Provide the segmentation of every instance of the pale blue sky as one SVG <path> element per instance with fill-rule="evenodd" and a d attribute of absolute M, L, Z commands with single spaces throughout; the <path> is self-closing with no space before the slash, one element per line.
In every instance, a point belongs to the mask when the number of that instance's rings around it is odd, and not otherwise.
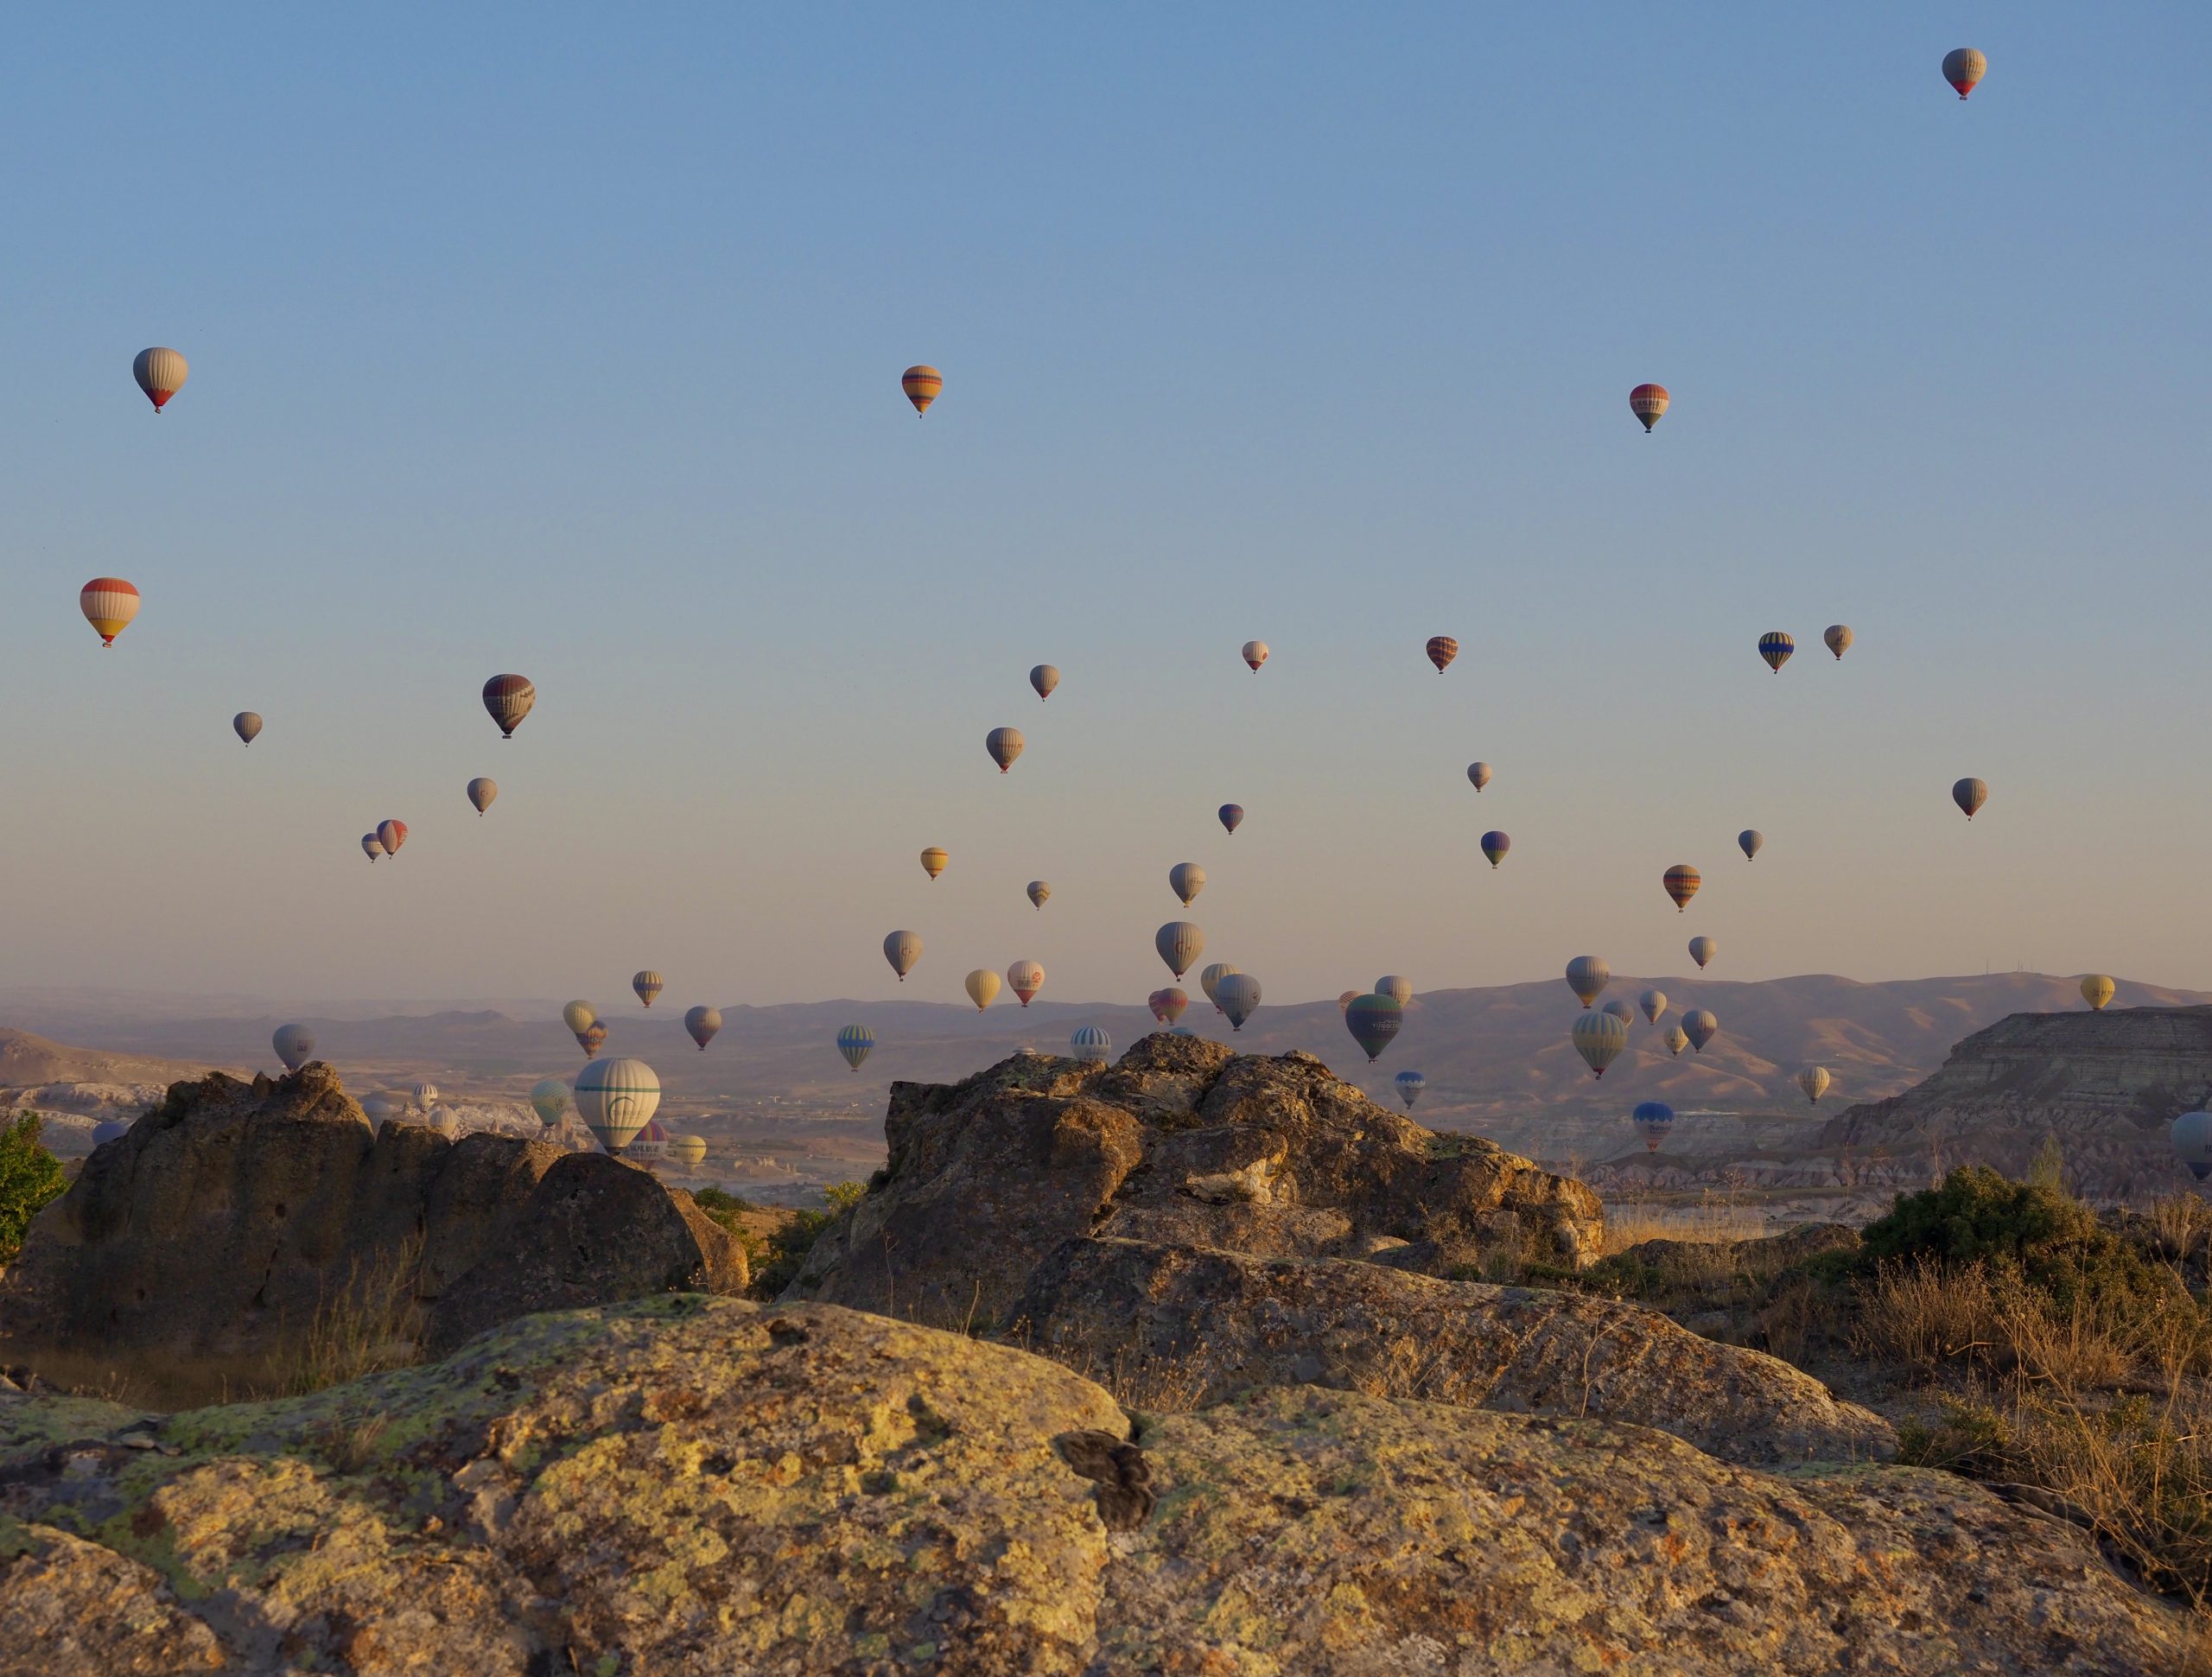
<path fill-rule="evenodd" d="M 1205 865 L 1208 944 L 1287 1000 L 1407 972 L 1428 987 L 1540 977 L 1587 950 L 1630 972 L 1681 969 L 1691 932 L 1721 939 L 1720 977 L 1827 970 L 1877 979 L 2015 964 L 2208 985 L 2201 684 L 2207 502 L 2207 10 L 2018 3 L 1959 6 L 791 8 L 54 9 L 16 19 L 0 85 L 10 236 L 0 245 L 0 547 L 10 628 L 0 980 L 327 994 L 611 994 L 649 962 L 688 1000 L 883 994 L 882 933 L 912 926 L 928 950 L 906 994 L 953 999 L 969 967 L 1040 958 L 1060 1000 L 1141 996 L 1173 861 Z M 77 588 L 98 573 L 136 580 L 144 613 L 107 654 L 76 614 Z M 157 420 L 129 381 L 131 354 L 158 341 L 191 358 L 192 382 Z M 538 682 L 537 712 L 503 744 L 475 695 L 506 669 Z M 1989 79 L 1963 106 L 1937 75 L 1948 48 L 1986 50 Z M 913 360 L 944 369 L 944 397 L 918 423 L 896 384 Z M 367 866 L 357 835 L 388 814 L 414 830 L 396 863 Z M 981 743 L 1002 721 L 1027 730 L 1030 752 L 1001 781 Z M 1677 917 L 1657 880 L 1675 860 L 1704 868 L 1706 892 Z M 1675 402 L 1647 440 L 1624 400 L 1647 378 Z M 1776 626 L 1802 649 L 1777 679 L 1752 650 Z M 1971 828 L 1947 797 L 1962 773 L 1993 787 Z M 1464 647 L 1440 681 L 1421 655 L 1435 632 Z M 1859 636 L 1840 667 L 1816 644 L 1839 618 Z M 461 797 L 477 772 L 503 789 L 481 823 Z M 1065 680 L 1041 708 L 1023 677 L 1041 658 Z M 1516 842 L 1495 874 L 1474 843 L 1493 824 Z M 268 717 L 250 753 L 227 730 L 241 707 Z M 934 841 L 954 865 L 931 886 L 914 858 Z M 1256 634 L 1276 650 L 1258 677 L 1236 655 Z M 1252 811 L 1233 840 L 1212 819 L 1225 797 Z"/>

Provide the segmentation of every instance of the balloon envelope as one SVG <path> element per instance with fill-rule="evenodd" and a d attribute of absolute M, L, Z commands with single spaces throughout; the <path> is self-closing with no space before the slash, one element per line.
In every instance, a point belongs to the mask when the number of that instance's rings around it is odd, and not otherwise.
<path fill-rule="evenodd" d="M 1851 628 L 1847 625 L 1837 624 L 1829 626 L 1823 632 L 1823 640 L 1835 658 L 1839 661 L 1853 644 L 1855 638 Z"/>
<path fill-rule="evenodd" d="M 1028 680 L 1042 701 L 1048 697 L 1059 683 L 1060 673 L 1055 666 L 1040 663 L 1030 670 Z"/>
<path fill-rule="evenodd" d="M 1074 1058 L 1089 1063 L 1103 1063 L 1109 1057 L 1112 1041 L 1107 1032 L 1096 1026 L 1084 1025 L 1077 1027 L 1071 1034 L 1071 1046 Z"/>
<path fill-rule="evenodd" d="M 1373 988 L 1376 994 L 1389 996 L 1398 1003 L 1402 1008 L 1408 1005 L 1414 996 L 1414 987 L 1409 978 L 1393 974 L 1378 978 Z"/>
<path fill-rule="evenodd" d="M 1511 842 L 1508 835 L 1499 830 L 1491 830 L 1483 834 L 1479 842 L 1482 852 L 1495 869 L 1510 849 Z"/>
<path fill-rule="evenodd" d="M 1231 1022 L 1233 1029 L 1237 1030 L 1256 1008 L 1262 999 L 1261 987 L 1256 978 L 1248 973 L 1236 972 L 1226 975 L 1217 982 L 1216 995 L 1217 1003 Z"/>
<path fill-rule="evenodd" d="M 2212 1174 L 2212 1113 L 2198 1110 L 2183 1114 L 2174 1121 L 2170 1132 L 2177 1153 L 2199 1183 Z"/>
<path fill-rule="evenodd" d="M 690 1008 L 683 1018 L 686 1029 L 702 1051 L 721 1027 L 723 1021 L 718 1009 L 701 1004 Z"/>
<path fill-rule="evenodd" d="M 395 855 L 407 836 L 408 829 L 405 823 L 394 819 L 387 819 L 380 823 L 377 829 L 377 835 L 387 854 Z"/>
<path fill-rule="evenodd" d="M 1566 981 L 1586 1008 L 1589 1008 L 1610 982 L 1610 969 L 1603 958 L 1592 956 L 1578 956 L 1570 961 L 1565 971 Z"/>
<path fill-rule="evenodd" d="M 637 1059 L 622 1058 L 589 1064 L 575 1081 L 574 1097 L 578 1114 L 593 1134 L 610 1153 L 618 1153 L 630 1144 L 652 1120 L 662 1096 L 659 1080 L 650 1066 Z"/>
<path fill-rule="evenodd" d="M 557 1127 L 569 1108 L 572 1099 L 568 1083 L 556 1078 L 545 1078 L 532 1086 L 529 1097 L 532 1107 L 544 1127 L 550 1128 Z"/>
<path fill-rule="evenodd" d="M 1193 924 L 1185 921 L 1173 921 L 1160 925 L 1155 935 L 1155 949 L 1174 976 L 1179 979 L 1204 950 L 1204 936 L 1202 931 Z"/>
<path fill-rule="evenodd" d="M 1220 980 L 1239 970 L 1234 964 L 1218 962 L 1208 965 L 1200 973 L 1199 981 L 1203 993 L 1218 1008 L 1217 988 Z"/>
<path fill-rule="evenodd" d="M 595 1020 L 578 1034 L 580 1043 L 589 1059 L 594 1058 L 600 1047 L 603 1045 L 608 1034 L 608 1029 L 604 1022 Z"/>
<path fill-rule="evenodd" d="M 578 999 L 565 1005 L 563 1011 L 563 1021 L 572 1032 L 580 1034 L 588 1030 L 596 1020 L 595 1010 L 588 1003 Z"/>
<path fill-rule="evenodd" d="M 1477 761 L 1469 765 L 1467 771 L 1467 776 L 1474 789 L 1479 792 L 1490 784 L 1493 777 L 1491 766 L 1487 762 Z"/>
<path fill-rule="evenodd" d="M 1026 748 L 1026 739 L 1017 728 L 1001 726 L 992 729 L 987 735 L 986 745 L 988 753 L 1004 774 Z"/>
<path fill-rule="evenodd" d="M 381 840 L 376 833 L 372 832 L 362 835 L 361 847 L 372 863 L 379 857 L 385 854 Z"/>
<path fill-rule="evenodd" d="M 1426 654 L 1440 675 L 1456 657 L 1459 651 L 1459 644 L 1455 638 L 1440 635 L 1430 638 L 1426 645 Z"/>
<path fill-rule="evenodd" d="M 836 1045 L 841 1055 L 855 1072 L 873 1051 L 876 1039 L 874 1032 L 863 1024 L 849 1024 L 841 1029 L 836 1037 Z"/>
<path fill-rule="evenodd" d="M 1709 1011 L 1700 1009 L 1686 1015 L 1682 1026 L 1690 1045 L 1700 1053 L 1716 1033 L 1719 1027 L 1716 1016 Z"/>
<path fill-rule="evenodd" d="M 263 719 L 258 713 L 243 711 L 233 716 L 232 724 L 234 731 L 245 745 L 250 746 L 263 729 Z"/>
<path fill-rule="evenodd" d="M 1637 1104 L 1631 1113 L 1631 1120 L 1639 1135 L 1644 1141 L 1648 1151 L 1656 1152 L 1673 1127 L 1675 1115 L 1673 1109 L 1663 1102 L 1648 1101 Z"/>
<path fill-rule="evenodd" d="M 919 416 L 924 414 L 941 392 L 944 383 L 943 375 L 935 367 L 918 364 L 907 368 L 901 377 L 902 389 Z"/>
<path fill-rule="evenodd" d="M 1662 386 L 1655 383 L 1644 383 L 1633 387 L 1628 397 L 1632 414 L 1641 422 L 1648 435 L 1668 409 L 1670 399 L 1668 391 Z"/>
<path fill-rule="evenodd" d="M 1599 1011 L 1610 1014 L 1619 1019 L 1625 1024 L 1632 1024 L 1636 1010 L 1632 1004 L 1622 998 L 1614 998 L 1605 1002 Z"/>
<path fill-rule="evenodd" d="M 1370 1063 L 1374 1062 L 1400 1032 L 1403 1021 L 1402 1008 L 1394 998 L 1370 993 L 1355 997 L 1344 1012 L 1348 1030 L 1366 1053 Z"/>
<path fill-rule="evenodd" d="M 1176 1024 L 1187 1007 L 1189 1000 L 1186 993 L 1179 987 L 1168 987 L 1154 993 L 1151 1001 L 1152 1010 L 1156 1019 L 1172 1026 Z"/>
<path fill-rule="evenodd" d="M 2081 980 L 2081 994 L 2093 1011 L 2101 1011 L 2113 998 L 2116 989 L 2115 982 L 2109 975 L 2090 975 Z"/>
<path fill-rule="evenodd" d="M 1000 975 L 993 969 L 978 969 L 970 971 L 965 981 L 965 990 L 979 1012 L 987 1008 L 995 998 L 1001 988 Z"/>
<path fill-rule="evenodd" d="M 467 783 L 467 796 L 480 816 L 496 797 L 498 791 L 495 782 L 487 777 L 475 777 Z"/>
<path fill-rule="evenodd" d="M 1797 1076 L 1798 1087 L 1807 1095 L 1809 1103 L 1816 1104 L 1831 1083 L 1831 1076 L 1825 1067 L 1811 1065 L 1802 1069 Z"/>
<path fill-rule="evenodd" d="M 1594 1077 L 1602 1077 L 1604 1070 L 1627 1047 L 1629 1032 L 1627 1022 L 1609 1012 L 1587 1012 L 1574 1020 L 1570 1033 L 1572 1044 L 1591 1069 Z"/>
<path fill-rule="evenodd" d="M 1026 1007 L 1033 996 L 1039 992 L 1046 978 L 1045 969 L 1034 960 L 1016 961 L 1007 969 L 1006 978 L 1007 985 L 1016 994 L 1022 1007 Z"/>
<path fill-rule="evenodd" d="M 882 946 L 886 958 L 900 981 L 913 969 L 922 952 L 922 941 L 918 933 L 906 930 L 897 930 L 887 935 Z"/>
<path fill-rule="evenodd" d="M 931 846 L 925 848 L 920 854 L 920 862 L 928 876 L 932 880 L 944 872 L 949 861 L 949 853 L 941 847 Z"/>
<path fill-rule="evenodd" d="M 1254 639 L 1245 642 L 1241 649 L 1241 657 L 1255 673 L 1269 657 L 1270 650 L 1267 643 L 1261 640 Z"/>
<path fill-rule="evenodd" d="M 135 381 L 158 413 L 175 393 L 182 387 L 189 374 L 186 357 L 171 348 L 156 346 L 141 350 L 134 359 L 132 370 Z"/>
<path fill-rule="evenodd" d="M 288 1071 L 297 1072 L 313 1055 L 316 1039 L 308 1027 L 296 1024 L 283 1024 L 277 1028 L 272 1036 L 272 1046 Z"/>
<path fill-rule="evenodd" d="M 1701 876 L 1697 869 L 1686 864 L 1676 864 L 1668 868 L 1662 877 L 1663 886 L 1670 899 L 1675 902 L 1679 912 L 1685 912 L 1687 902 L 1695 895 L 1701 884 Z"/>
<path fill-rule="evenodd" d="M 1170 868 L 1168 878 L 1171 888 L 1185 905 L 1188 905 L 1206 884 L 1206 875 L 1204 869 L 1195 863 L 1179 862 Z"/>
<path fill-rule="evenodd" d="M 1406 1108 L 1410 1111 L 1427 1086 L 1427 1078 L 1418 1070 L 1406 1070 L 1395 1074 L 1393 1081 L 1394 1086 Z"/>
<path fill-rule="evenodd" d="M 506 738 L 510 738 L 534 705 L 535 689 L 528 678 L 513 673 L 493 676 L 484 685 L 480 694 L 486 708 Z"/>
<path fill-rule="evenodd" d="M 1986 74 L 1987 65 L 1986 56 L 1979 50 L 1970 48 L 1958 48 L 1947 53 L 1942 61 L 1942 73 L 1944 79 L 1958 93 L 1961 99 L 1964 101 Z"/>
<path fill-rule="evenodd" d="M 136 618 L 142 600 L 135 585 L 121 578 L 102 577 L 88 581 L 79 592 L 80 612 L 102 638 L 104 645 L 111 645 L 117 636 Z"/>
<path fill-rule="evenodd" d="M 1952 791 L 1953 799 L 1969 821 L 1987 799 L 1987 786 L 1980 778 L 1966 778 L 1955 782 Z"/>
<path fill-rule="evenodd" d="M 1777 674 L 1794 653 L 1794 640 L 1788 633 L 1771 630 L 1760 637 L 1758 648 L 1759 654 Z"/>
<path fill-rule="evenodd" d="M 1681 1026 L 1677 1024 L 1670 1028 L 1662 1039 L 1669 1049 L 1671 1057 L 1678 1057 L 1681 1051 L 1689 1045 L 1689 1039 Z"/>
<path fill-rule="evenodd" d="M 1027 894 L 1034 905 L 1040 909 L 1052 894 L 1052 889 L 1048 882 L 1039 880 L 1030 881 L 1027 888 Z"/>
<path fill-rule="evenodd" d="M 1664 994 L 1656 988 L 1648 988 L 1639 996 L 1638 1004 L 1648 1021 L 1656 1024 L 1658 1018 L 1665 1013 L 1668 1006 L 1668 999 Z"/>
<path fill-rule="evenodd" d="M 642 1005 L 649 1008 L 654 1000 L 665 987 L 661 974 L 651 969 L 642 969 L 632 975 L 632 987 L 639 998 Z"/>
<path fill-rule="evenodd" d="M 1242 806 L 1233 804 L 1223 804 L 1217 812 L 1218 818 L 1226 831 L 1233 834 L 1244 818 L 1244 810 Z"/>
<path fill-rule="evenodd" d="M 704 1161 L 708 1150 L 705 1140 L 696 1134 L 687 1134 L 678 1138 L 669 1146 L 669 1156 L 671 1160 L 681 1164 L 688 1169 L 695 1169 Z"/>
<path fill-rule="evenodd" d="M 1708 936 L 1700 936 L 1690 940 L 1688 947 L 1688 952 L 1699 968 L 1702 970 L 1717 953 L 1718 946 L 1716 940 Z"/>
<path fill-rule="evenodd" d="M 1764 844 L 1764 835 L 1756 829 L 1745 829 L 1738 835 L 1738 842 L 1747 860 L 1754 858 Z"/>

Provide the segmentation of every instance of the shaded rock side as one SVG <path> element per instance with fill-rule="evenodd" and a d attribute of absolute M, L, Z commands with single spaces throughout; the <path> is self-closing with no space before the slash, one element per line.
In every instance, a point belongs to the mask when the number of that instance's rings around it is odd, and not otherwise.
<path fill-rule="evenodd" d="M 1659 1432 L 1298 1388 L 1147 1424 L 1139 1435 L 1104 1391 L 1044 1358 L 855 1312 L 683 1297 L 525 1318 L 478 1338 L 450 1359 L 300 1399 L 145 1418 L 0 1395 L 0 1674 L 193 1668 L 213 1645 L 227 1672 L 697 1673 L 943 1674 L 943 1677 L 1116 1677 L 1132 1672 L 1353 1677 L 1592 1671 L 1822 1677 L 1837 1671 L 2126 1674 L 2183 1669 L 2183 1617 L 2124 1585 L 2073 1527 L 2015 1510 L 1971 1483 L 1929 1471 L 1868 1468 L 1774 1475 L 1719 1463 Z M 92 1664 L 70 1651 L 86 1610 L 111 1612 Z"/>
<path fill-rule="evenodd" d="M 1009 1330 L 1018 1343 L 1108 1383 L 1140 1407 L 1199 1408 L 1257 1387 L 1308 1384 L 1516 1413 L 1624 1420 L 1667 1431 L 1725 1460 L 1752 1464 L 1884 1459 L 1895 1454 L 1893 1430 L 1877 1414 L 1835 1399 L 1820 1382 L 1775 1357 L 1702 1338 L 1649 1309 L 1578 1294 L 1438 1280 L 1359 1262 L 1269 1261 L 1228 1252 L 1106 1240 L 1066 1242 L 1035 1271 Z"/>
<path fill-rule="evenodd" d="M 1383 1238 L 1422 1245 L 1439 1270 L 1477 1261 L 1494 1248 L 1579 1267 L 1596 1260 L 1602 1245 L 1602 1208 L 1590 1191 L 1476 1137 L 1438 1134 L 1377 1105 L 1309 1055 L 1236 1056 L 1220 1044 L 1156 1032 L 1141 1039 L 1109 1068 L 1036 1054 L 1014 1057 L 957 1085 L 893 1084 L 886 1123 L 889 1162 L 867 1197 L 822 1236 L 786 1298 L 811 1297 L 947 1326 L 1003 1324 L 1036 1265 L 1068 1237 L 1099 1235 L 1294 1258 L 1351 1255 Z"/>
<path fill-rule="evenodd" d="M 454 1141 L 423 1126 L 393 1123 L 374 1131 L 329 1066 L 317 1062 L 285 1078 L 245 1083 L 219 1075 L 171 1087 L 164 1103 L 91 1156 L 67 1193 L 39 1215 L 0 1294 L 0 1329 L 22 1351 L 41 1346 L 127 1359 L 153 1352 L 180 1362 L 245 1364 L 294 1352 L 325 1305 L 385 1278 L 442 1319 L 480 1325 L 536 1304 L 581 1305 L 683 1286 L 742 1286 L 745 1259 L 736 1242 L 648 1173 L 601 1155 L 570 1154 L 538 1141 L 478 1133 Z M 585 1234 L 575 1215 L 588 1204 L 601 1220 Z M 550 1250 L 556 1230 L 573 1238 L 565 1258 Z"/>

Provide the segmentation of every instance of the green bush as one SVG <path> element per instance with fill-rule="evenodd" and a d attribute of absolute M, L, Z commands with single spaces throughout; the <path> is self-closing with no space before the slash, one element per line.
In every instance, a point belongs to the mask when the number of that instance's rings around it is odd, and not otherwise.
<path fill-rule="evenodd" d="M 29 1223 L 38 1211 L 64 1191 L 67 1184 L 61 1162 L 41 1145 L 42 1121 L 36 1113 L 25 1110 L 0 1129 L 0 1266 L 14 1261 Z"/>

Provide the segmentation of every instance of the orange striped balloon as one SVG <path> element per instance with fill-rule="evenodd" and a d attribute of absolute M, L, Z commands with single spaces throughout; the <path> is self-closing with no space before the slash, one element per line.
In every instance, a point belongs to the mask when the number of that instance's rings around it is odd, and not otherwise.
<path fill-rule="evenodd" d="M 1427 655 L 1440 675 L 1456 657 L 1459 651 L 1459 642 L 1452 637 L 1440 635 L 1430 638 L 1426 645 Z"/>
<path fill-rule="evenodd" d="M 1648 435 L 1669 408 L 1670 399 L 1668 391 L 1662 385 L 1653 383 L 1645 383 L 1632 388 L 1629 398 L 1632 414 L 1642 422 Z"/>
<path fill-rule="evenodd" d="M 501 727 L 504 738 L 512 738 L 514 729 L 518 727 L 534 705 L 535 686 L 527 677 L 514 674 L 500 674 L 487 680 L 482 689 L 482 702 L 494 721 Z"/>
<path fill-rule="evenodd" d="M 1701 884 L 1701 876 L 1698 870 L 1686 864 L 1677 864 L 1666 870 L 1662 881 L 1669 896 L 1677 904 L 1678 912 L 1686 911 L 1686 905 L 1697 892 Z"/>
<path fill-rule="evenodd" d="M 104 645 L 111 645 L 117 635 L 136 618 L 141 603 L 138 589 L 130 582 L 120 578 L 103 577 L 92 580 L 80 591 L 80 609 L 86 619 L 101 637 Z"/>
<path fill-rule="evenodd" d="M 908 368 L 902 376 L 901 387 L 920 416 L 941 393 L 944 383 L 943 376 L 936 368 L 925 365 L 916 365 Z"/>

